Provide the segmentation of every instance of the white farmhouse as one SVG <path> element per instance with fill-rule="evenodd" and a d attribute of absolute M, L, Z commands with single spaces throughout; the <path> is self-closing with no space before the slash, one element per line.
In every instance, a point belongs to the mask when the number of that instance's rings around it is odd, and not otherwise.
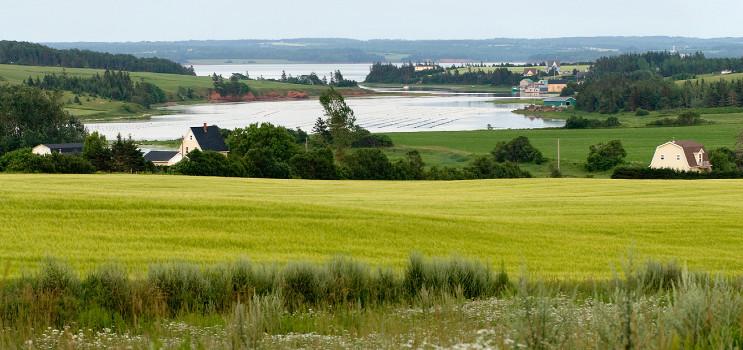
<path fill-rule="evenodd" d="M 652 160 L 650 167 L 654 169 L 671 169 L 679 171 L 694 172 L 699 172 L 710 171 L 712 167 L 707 153 L 704 146 L 694 141 L 672 141 L 658 146 Z"/>
<path fill-rule="evenodd" d="M 191 127 L 183 138 L 179 151 L 184 156 L 192 151 L 197 149 L 201 151 L 215 151 L 227 155 L 229 152 L 221 133 L 220 128 L 214 125 L 208 126 L 205 122 L 202 127 Z"/>

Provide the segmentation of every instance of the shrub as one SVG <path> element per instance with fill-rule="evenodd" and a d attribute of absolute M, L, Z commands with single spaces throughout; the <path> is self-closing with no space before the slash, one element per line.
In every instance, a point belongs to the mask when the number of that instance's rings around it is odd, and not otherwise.
<path fill-rule="evenodd" d="M 723 147 L 711 151 L 709 155 L 710 162 L 712 165 L 712 171 L 715 172 L 725 173 L 728 172 L 736 172 L 738 169 L 736 162 L 737 160 L 735 151 L 728 148 Z"/>
<path fill-rule="evenodd" d="M 517 163 L 521 162 L 541 164 L 545 160 L 542 154 L 539 150 L 532 146 L 528 138 L 523 136 L 520 136 L 508 142 L 499 142 L 491 153 L 497 162 L 504 162 L 508 161 Z"/>
<path fill-rule="evenodd" d="M 615 116 L 610 116 L 604 121 L 597 119 L 590 119 L 577 116 L 570 116 L 566 121 L 564 128 L 569 129 L 576 129 L 599 128 L 606 128 L 617 127 L 621 126 L 619 119 Z"/>
<path fill-rule="evenodd" d="M 602 143 L 590 146 L 586 166 L 587 171 L 603 171 L 608 170 L 622 163 L 627 155 L 627 153 L 619 140 L 613 140 L 606 143 Z"/>
<path fill-rule="evenodd" d="M 345 158 L 344 164 L 346 175 L 349 179 L 364 180 L 387 180 L 392 178 L 393 174 L 393 166 L 385 154 L 378 149 L 360 149 Z"/>
<path fill-rule="evenodd" d="M 617 179 L 676 179 L 683 180 L 710 179 L 728 179 L 743 178 L 743 172 L 736 171 L 728 172 L 713 172 L 709 173 L 689 172 L 683 172 L 672 169 L 654 169 L 647 167 L 638 167 L 631 166 L 627 167 L 619 167 L 615 169 L 612 175 L 612 178 Z"/>
<path fill-rule="evenodd" d="M 314 179 L 329 180 L 338 178 L 338 170 L 335 164 L 333 154 L 329 148 L 313 149 L 312 151 L 299 153 L 290 159 L 289 163 L 291 167 L 291 170 L 294 175 L 304 179 Z"/>
<path fill-rule="evenodd" d="M 394 144 L 390 137 L 386 135 L 372 134 L 368 134 L 362 136 L 357 140 L 353 142 L 352 147 L 357 148 L 376 148 L 393 147 Z"/>
<path fill-rule="evenodd" d="M 75 155 L 67 155 L 56 153 L 41 156 L 32 153 L 30 149 L 21 149 L 15 151 L 9 152 L 0 157 L 0 169 L 10 172 L 31 173 L 48 173 L 71 174 L 87 174 L 95 172 L 95 169 L 91 163 L 82 157 Z"/>
<path fill-rule="evenodd" d="M 465 178 L 470 179 L 491 179 L 514 178 L 529 178 L 532 176 L 529 172 L 521 170 L 515 163 L 496 163 L 493 157 L 485 156 L 481 156 L 476 158 L 475 158 L 469 166 L 465 168 L 464 173 Z"/>
<path fill-rule="evenodd" d="M 219 153 L 211 151 L 203 152 L 199 150 L 193 150 L 180 162 L 172 167 L 172 171 L 178 174 L 193 176 L 215 176 L 238 177 L 247 175 L 246 165 L 239 159 L 225 156 Z"/>
<path fill-rule="evenodd" d="M 635 113 L 636 116 L 647 116 L 651 113 L 650 112 L 642 108 L 638 108 Z"/>
<path fill-rule="evenodd" d="M 703 119 L 698 113 L 689 111 L 683 113 L 676 118 L 665 118 L 654 121 L 648 124 L 648 126 L 690 126 L 704 124 L 709 122 Z"/>

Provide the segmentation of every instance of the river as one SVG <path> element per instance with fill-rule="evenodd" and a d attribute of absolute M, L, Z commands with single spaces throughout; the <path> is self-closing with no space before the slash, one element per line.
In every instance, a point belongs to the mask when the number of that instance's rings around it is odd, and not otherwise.
<path fill-rule="evenodd" d="M 355 98 L 347 99 L 348 104 L 355 112 L 357 123 L 373 132 L 407 132 L 481 130 L 490 126 L 495 129 L 526 129 L 560 127 L 564 125 L 564 121 L 529 117 L 511 112 L 523 106 L 522 104 L 492 104 L 496 97 L 473 94 L 453 94 L 455 95 L 394 96 Z M 91 131 L 98 131 L 110 139 L 118 134 L 129 135 L 136 140 L 168 140 L 180 138 L 188 127 L 201 125 L 205 123 L 231 129 L 259 122 L 268 122 L 290 128 L 301 128 L 306 131 L 310 131 L 318 117 L 322 116 L 322 109 L 317 99 L 296 101 L 206 104 L 166 107 L 171 114 L 152 117 L 146 120 L 137 120 L 118 122 L 90 123 L 85 126 Z"/>

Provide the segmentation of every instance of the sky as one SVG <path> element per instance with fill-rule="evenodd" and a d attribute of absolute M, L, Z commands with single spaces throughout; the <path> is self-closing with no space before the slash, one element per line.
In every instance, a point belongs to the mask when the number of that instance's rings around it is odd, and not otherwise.
<path fill-rule="evenodd" d="M 168 41 L 198 39 L 273 39 L 327 37 L 363 39 L 464 39 L 507 38 L 541 38 L 575 36 L 682 36 L 706 38 L 715 37 L 743 37 L 743 25 L 739 25 L 736 17 L 743 12 L 743 0 L 624 0 L 620 1 L 590 0 L 550 0 L 509 1 L 491 0 L 429 1 L 411 0 L 280 0 L 276 1 L 232 0 L 65 0 L 0 0 L 0 40 L 17 40 L 41 42 L 98 41 L 110 42 L 127 41 Z"/>

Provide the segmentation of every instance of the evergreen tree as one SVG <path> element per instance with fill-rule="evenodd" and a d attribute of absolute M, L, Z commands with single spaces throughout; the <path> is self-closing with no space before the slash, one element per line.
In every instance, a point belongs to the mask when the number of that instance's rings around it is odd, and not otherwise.
<path fill-rule="evenodd" d="M 112 170 L 118 172 L 130 172 L 130 173 L 143 171 L 146 167 L 146 161 L 145 161 L 142 153 L 136 144 L 131 138 L 123 139 L 120 133 L 119 135 L 118 133 L 116 142 L 111 146 L 112 160 Z"/>
<path fill-rule="evenodd" d="M 101 135 L 97 132 L 94 132 L 85 139 L 82 156 L 90 162 L 98 171 L 110 171 L 112 167 L 112 153 L 105 136 Z"/>

